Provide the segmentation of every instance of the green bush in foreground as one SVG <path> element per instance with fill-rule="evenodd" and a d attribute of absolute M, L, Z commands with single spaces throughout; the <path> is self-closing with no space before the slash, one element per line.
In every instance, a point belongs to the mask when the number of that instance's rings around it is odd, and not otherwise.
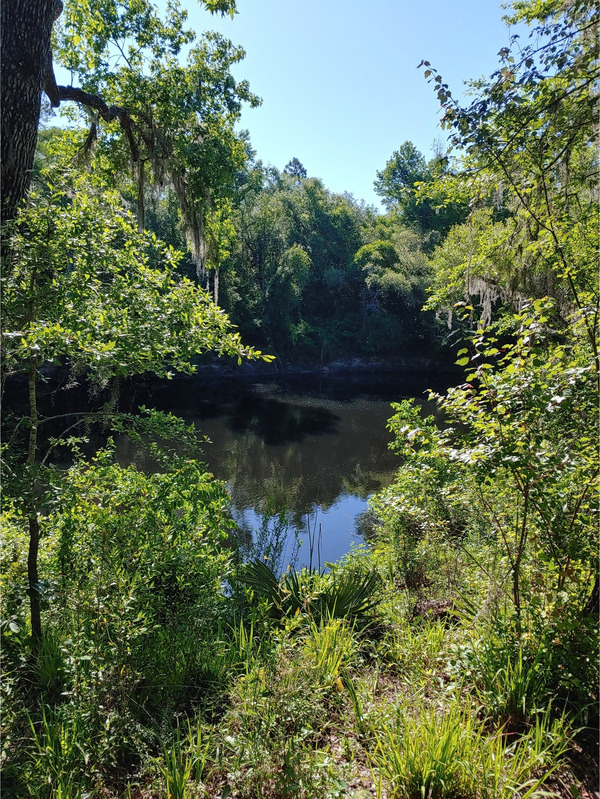
<path fill-rule="evenodd" d="M 536 796 L 560 764 L 571 734 L 567 725 L 548 710 L 547 672 L 539 672 L 542 690 L 518 725 L 504 725 L 502 701 L 512 684 L 483 660 L 488 645 L 500 658 L 502 641 L 484 638 L 489 620 L 468 618 L 462 610 L 450 624 L 411 616 L 410 591 L 398 588 L 390 546 L 348 558 L 334 570 L 346 582 L 359 573 L 380 572 L 379 602 L 366 629 L 339 617 L 314 618 L 307 606 L 280 620 L 270 619 L 262 604 L 242 609 L 237 596 L 219 590 L 231 566 L 203 509 L 216 521 L 222 509 L 222 497 L 216 485 L 196 503 L 191 464 L 152 479 L 117 467 L 101 459 L 94 466 L 69 476 L 79 487 L 78 514 L 65 498 L 50 521 L 55 536 L 44 543 L 45 568 L 57 586 L 63 579 L 76 600 L 70 608 L 57 590 L 44 610 L 47 636 L 34 664 L 27 660 L 24 634 L 4 627 L 6 677 L 4 681 L 3 791 L 9 796 L 58 797 L 144 795 L 148 797 L 292 797 L 308 798 L 376 795 L 420 798 L 422 789 L 437 797 Z M 71 575 L 59 571 L 61 535 L 76 525 L 88 566 L 86 574 L 75 566 Z M 179 592 L 165 599 L 165 583 L 140 581 L 139 574 L 162 574 L 177 541 L 182 544 Z M 185 536 L 193 533 L 204 545 L 201 559 L 185 558 Z M 119 539 L 127 521 L 129 546 L 109 557 L 111 536 Z M 124 514 L 107 516 L 105 506 L 117 497 Z M 13 517 L 7 561 L 14 557 L 17 526 Z M 202 472 L 194 487 L 202 495 Z M 144 516 L 144 523 L 136 529 L 134 519 Z"/>
<path fill-rule="evenodd" d="M 417 409 L 407 402 L 398 405 L 390 423 L 403 461 L 396 482 L 382 493 L 373 504 L 381 516 L 403 582 L 408 588 L 440 590 L 448 551 L 459 550 L 471 561 L 470 571 L 479 574 L 478 583 L 462 584 L 460 602 L 468 616 L 484 629 L 488 642 L 477 651 L 485 692 L 497 692 L 491 685 L 521 681 L 529 670 L 527 693 L 541 701 L 556 697 L 579 709 L 595 695 L 594 617 L 590 611 L 597 588 L 597 525 L 595 501 L 598 485 L 598 447 L 593 431 L 597 423 L 596 378 L 582 321 L 573 320 L 572 336 L 556 343 L 552 328 L 554 304 L 547 300 L 533 302 L 520 313 L 507 317 L 497 330 L 481 330 L 470 338 L 471 353 L 458 361 L 471 368 L 464 384 L 437 398 L 445 415 L 446 427 L 439 431 L 431 420 L 421 420 Z M 518 695 L 506 701 L 505 719 L 524 715 Z M 451 581 L 445 587 L 453 594 Z"/>
<path fill-rule="evenodd" d="M 8 535 L 4 542 L 5 613 L 11 621 L 3 627 L 6 668 L 5 691 L 12 693 L 7 722 L 23 727 L 27 709 L 42 722 L 30 721 L 39 751 L 53 750 L 54 744 L 41 742 L 56 735 L 61 742 L 73 739 L 72 764 L 91 779 L 139 765 L 152 749 L 164 723 L 170 729 L 174 715 L 188 710 L 211 693 L 214 632 L 231 611 L 222 587 L 231 570 L 230 552 L 224 545 L 231 522 L 225 488 L 193 462 L 181 459 L 172 461 L 170 471 L 147 476 L 133 467 L 123 468 L 112 462 L 111 452 L 99 453 L 91 464 L 76 465 L 63 475 L 58 498 L 44 524 L 43 559 L 48 577 L 44 587 L 46 636 L 35 655 L 27 656 L 26 580 L 23 573 L 28 533 L 22 516 L 7 514 Z M 23 754 L 9 732 L 5 755 L 19 764 Z M 29 785 L 36 784 L 35 773 L 26 771 Z M 17 697 L 27 698 L 21 706 Z"/>

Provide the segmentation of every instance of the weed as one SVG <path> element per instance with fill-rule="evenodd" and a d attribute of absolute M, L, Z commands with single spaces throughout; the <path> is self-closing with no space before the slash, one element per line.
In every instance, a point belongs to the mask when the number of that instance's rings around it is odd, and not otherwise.
<path fill-rule="evenodd" d="M 311 622 L 304 646 L 304 650 L 313 665 L 316 684 L 324 688 L 330 688 L 336 685 L 340 691 L 343 687 L 341 675 L 342 670 L 347 667 L 355 654 L 356 648 L 352 629 L 342 620 L 333 618 L 327 621 Z"/>
<path fill-rule="evenodd" d="M 386 635 L 379 647 L 381 653 L 391 668 L 411 680 L 431 675 L 435 670 L 446 645 L 447 630 L 441 621 L 427 621 L 421 625 L 402 624 Z"/>
<path fill-rule="evenodd" d="M 164 781 L 165 799 L 184 799 L 188 796 L 187 787 L 194 769 L 194 760 L 191 753 L 182 740 L 179 726 L 170 747 L 163 746 L 163 754 L 159 764 L 159 769 Z"/>
<path fill-rule="evenodd" d="M 85 719 L 78 715 L 67 716 L 63 719 L 49 708 L 43 707 L 39 726 L 29 717 L 32 739 L 31 758 L 25 767 L 29 794 L 38 799 L 52 798 L 79 799 L 83 793 L 82 775 L 86 775 L 89 756 L 85 747 L 90 745 L 89 732 Z"/>

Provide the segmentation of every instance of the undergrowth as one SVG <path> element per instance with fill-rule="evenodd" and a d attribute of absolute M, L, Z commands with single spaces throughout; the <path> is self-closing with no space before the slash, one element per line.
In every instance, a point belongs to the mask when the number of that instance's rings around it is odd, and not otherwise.
<path fill-rule="evenodd" d="M 447 558 L 446 567 L 426 574 L 428 586 L 406 587 L 398 550 L 382 536 L 370 549 L 357 550 L 328 573 L 312 571 L 278 577 L 261 566 L 234 572 L 231 563 L 214 553 L 228 583 L 216 581 L 212 592 L 191 594 L 183 575 L 168 585 L 169 594 L 183 597 L 181 606 L 172 600 L 165 616 L 164 595 L 158 597 L 156 616 L 147 590 L 118 563 L 103 559 L 103 590 L 80 579 L 77 605 L 68 607 L 48 589 L 45 641 L 34 657 L 29 652 L 27 626 L 19 612 L 12 575 L 20 573 L 26 540 L 17 515 L 6 514 L 3 578 L 14 624 L 3 625 L 3 795 L 41 799 L 126 796 L 132 799 L 204 797 L 277 798 L 367 797 L 408 799 L 425 797 L 531 797 L 550 795 L 568 781 L 563 766 L 574 735 L 590 716 L 576 692 L 560 693 L 560 652 L 532 626 L 517 639 L 511 633 L 511 611 L 493 598 L 482 576 L 494 566 L 485 542 L 478 545 L 479 567 L 465 553 L 465 543 L 438 551 L 435 565 Z M 92 547 L 94 509 L 88 509 L 85 522 Z M 51 575 L 54 542 L 49 541 L 45 556 Z M 212 566 L 204 564 L 202 574 L 211 575 Z"/>

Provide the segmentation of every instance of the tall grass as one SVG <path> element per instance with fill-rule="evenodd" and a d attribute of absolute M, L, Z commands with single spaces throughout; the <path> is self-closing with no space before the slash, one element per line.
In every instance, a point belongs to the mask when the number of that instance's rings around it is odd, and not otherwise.
<path fill-rule="evenodd" d="M 313 669 L 314 680 L 319 687 L 328 688 L 336 686 L 339 690 L 343 690 L 342 672 L 350 663 L 356 651 L 356 645 L 352 629 L 345 621 L 340 619 L 331 618 L 327 621 L 312 622 L 303 648 Z"/>
<path fill-rule="evenodd" d="M 523 799 L 545 796 L 543 786 L 558 767 L 568 744 L 564 720 L 552 721 L 549 713 L 540 716 L 532 727 L 521 736 L 508 736 L 503 728 L 490 730 L 488 720 L 479 720 L 475 708 L 457 692 L 445 707 L 426 707 L 422 702 L 416 707 L 401 706 L 394 720 L 378 733 L 372 764 L 378 775 L 378 797 L 383 797 L 384 787 L 390 799 L 513 799 L 517 795 Z"/>
<path fill-rule="evenodd" d="M 163 751 L 158 763 L 158 768 L 162 778 L 165 799 L 186 799 L 192 796 L 197 797 L 199 786 L 207 769 L 212 742 L 212 734 L 206 734 L 201 723 L 197 723 L 195 727 L 187 719 L 187 733 L 182 735 L 179 725 L 170 745 L 163 744 Z"/>
<path fill-rule="evenodd" d="M 448 632 L 442 621 L 427 621 L 423 624 L 415 625 L 405 622 L 395 627 L 383 640 L 379 646 L 379 652 L 389 667 L 412 682 L 421 682 L 428 679 L 435 671 L 446 646 Z"/>
<path fill-rule="evenodd" d="M 497 645 L 486 643 L 475 649 L 474 658 L 477 668 L 475 684 L 477 695 L 489 714 L 496 720 L 512 729 L 517 729 L 531 720 L 546 708 L 550 699 L 549 688 L 553 664 L 550 649 L 542 642 L 533 653 L 526 653 L 521 645 L 514 653 L 505 645 Z"/>
<path fill-rule="evenodd" d="M 27 791 L 27 795 L 40 799 L 78 799 L 83 795 L 82 774 L 85 774 L 89 755 L 85 747 L 90 745 L 89 729 L 85 719 L 76 715 L 61 719 L 57 713 L 49 708 L 42 707 L 40 724 L 36 724 L 30 715 L 31 745 L 30 756 L 24 768 L 25 785 L 21 786 Z"/>

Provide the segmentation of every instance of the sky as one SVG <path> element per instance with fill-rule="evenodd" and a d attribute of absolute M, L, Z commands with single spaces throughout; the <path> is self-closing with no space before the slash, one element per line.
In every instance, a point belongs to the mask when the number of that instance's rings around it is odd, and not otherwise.
<path fill-rule="evenodd" d="M 235 79 L 248 79 L 252 91 L 263 99 L 261 108 L 244 110 L 240 127 L 249 130 L 251 142 L 259 159 L 282 170 L 294 156 L 302 162 L 310 177 L 321 177 L 327 189 L 337 193 L 349 192 L 357 199 L 380 208 L 380 199 L 372 189 L 376 174 L 403 142 L 410 140 L 429 159 L 436 141 L 444 143 L 446 134 L 439 126 L 439 102 L 417 65 L 426 59 L 439 71 L 455 97 L 464 96 L 464 81 L 488 75 L 498 67 L 497 53 L 517 30 L 509 29 L 502 20 L 504 12 L 498 0 L 285 0 L 237 0 L 238 13 L 233 19 L 210 15 L 192 0 L 182 0 L 195 31 L 218 30 L 246 50 L 246 58 L 232 69 Z M 523 40 L 528 32 L 519 31 Z"/>

